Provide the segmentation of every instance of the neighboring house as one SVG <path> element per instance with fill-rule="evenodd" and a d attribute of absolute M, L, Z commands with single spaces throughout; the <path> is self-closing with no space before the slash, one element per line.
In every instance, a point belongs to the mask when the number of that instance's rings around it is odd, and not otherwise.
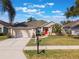
<path fill-rule="evenodd" d="M 12 27 L 12 32 L 14 33 L 11 33 L 13 37 L 34 37 L 32 36 L 36 35 L 36 28 L 40 28 L 41 34 L 46 35 L 52 35 L 52 29 L 53 31 L 52 26 L 52 25 L 56 23 L 52 22 L 49 22 L 49 23 L 45 21 L 41 20 L 33 20 L 35 21 L 25 22 L 15 24 L 13 28 Z"/>
<path fill-rule="evenodd" d="M 8 31 L 9 23 L 5 22 L 0 20 L 0 33 L 3 34 L 1 33 L 6 34 L 8 33 Z"/>
<path fill-rule="evenodd" d="M 79 35 L 79 20 L 75 21 L 74 21 L 71 23 L 64 25 L 63 28 L 67 34 L 75 35 Z"/>

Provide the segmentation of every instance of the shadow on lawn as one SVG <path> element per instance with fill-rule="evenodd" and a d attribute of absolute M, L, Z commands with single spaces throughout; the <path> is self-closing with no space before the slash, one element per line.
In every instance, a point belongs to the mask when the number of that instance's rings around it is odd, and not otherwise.
<path fill-rule="evenodd" d="M 79 36 L 71 36 L 75 39 L 79 39 Z"/>
<path fill-rule="evenodd" d="M 41 53 L 45 54 L 45 50 L 42 50 L 38 53 L 41 54 Z"/>

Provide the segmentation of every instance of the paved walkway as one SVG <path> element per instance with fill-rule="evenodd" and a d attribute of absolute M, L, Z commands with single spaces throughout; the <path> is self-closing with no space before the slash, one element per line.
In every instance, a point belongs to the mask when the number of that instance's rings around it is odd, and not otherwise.
<path fill-rule="evenodd" d="M 30 38 L 11 38 L 13 39 L 8 39 L 0 42 L 0 59 L 26 59 L 25 55 L 23 54 L 23 50 L 26 44 L 29 42 Z"/>
<path fill-rule="evenodd" d="M 39 46 L 40 51 L 41 50 L 45 49 L 46 50 L 50 50 L 59 49 L 63 50 L 64 49 L 79 49 L 79 46 L 78 45 L 74 45 L 72 46 Z M 28 46 L 23 49 L 25 50 L 36 50 L 37 48 L 37 46 Z"/>

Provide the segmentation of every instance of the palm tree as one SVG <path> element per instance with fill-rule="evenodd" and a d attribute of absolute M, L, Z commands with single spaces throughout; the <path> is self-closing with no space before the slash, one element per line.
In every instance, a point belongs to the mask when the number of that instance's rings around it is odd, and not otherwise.
<path fill-rule="evenodd" d="M 14 7 L 13 8 L 12 4 L 10 0 L 0 0 L 2 4 L 2 12 L 6 12 L 7 10 L 9 18 L 10 29 L 11 29 L 13 24 L 14 18 L 16 13 Z"/>
<path fill-rule="evenodd" d="M 75 5 L 68 8 L 66 13 L 65 14 L 67 18 L 72 17 L 74 17 L 79 16 L 79 0 L 76 0 Z"/>
<path fill-rule="evenodd" d="M 9 20 L 10 25 L 12 25 L 13 21 L 14 21 L 15 13 L 15 9 L 14 9 L 10 0 L 2 0 L 2 4 L 3 10 L 1 10 L 5 12 L 6 10 L 8 12 Z"/>

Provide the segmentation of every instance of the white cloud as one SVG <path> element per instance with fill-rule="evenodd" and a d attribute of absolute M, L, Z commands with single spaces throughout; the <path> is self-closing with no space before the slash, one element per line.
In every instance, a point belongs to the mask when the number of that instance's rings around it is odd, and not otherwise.
<path fill-rule="evenodd" d="M 51 12 L 53 13 L 61 13 L 63 11 L 57 10 L 53 11 Z"/>
<path fill-rule="evenodd" d="M 53 21 L 53 22 L 58 23 L 64 20 L 67 20 L 65 16 L 57 16 L 51 15 L 53 16 L 43 16 L 43 18 L 44 20 Z"/>
<path fill-rule="evenodd" d="M 24 3 L 22 4 L 26 6 L 26 4 L 29 8 L 31 6 L 33 8 L 45 8 L 47 6 L 44 4 L 40 4 L 42 5 L 38 4 L 28 3 Z"/>
<path fill-rule="evenodd" d="M 26 5 L 24 6 L 28 5 L 32 5 L 32 3 L 23 3 L 23 5 Z"/>
<path fill-rule="evenodd" d="M 16 7 L 15 9 L 18 11 L 23 11 L 24 12 L 29 8 L 25 7 Z"/>
<path fill-rule="evenodd" d="M 64 15 L 63 11 L 61 14 L 60 12 L 60 15 Z"/>
<path fill-rule="evenodd" d="M 44 11 L 40 11 L 36 12 L 36 14 L 41 15 L 45 13 Z"/>
<path fill-rule="evenodd" d="M 37 12 L 37 9 L 28 9 L 24 12 L 32 13 Z"/>
<path fill-rule="evenodd" d="M 33 9 L 35 8 L 30 9 L 26 7 L 16 7 L 17 12 L 18 11 L 21 11 L 25 13 L 31 14 L 35 15 L 33 14 L 40 15 L 41 15 L 45 13 L 45 11 L 41 11 L 40 9 Z"/>
<path fill-rule="evenodd" d="M 44 8 L 48 6 L 53 6 L 55 4 L 53 3 L 49 3 L 43 4 L 39 4 L 27 3 L 23 3 L 24 6 L 28 5 L 27 6 L 27 7 L 34 8 Z"/>
<path fill-rule="evenodd" d="M 55 10 L 53 11 L 52 12 L 52 13 L 60 15 L 64 15 L 64 12 L 59 10 Z"/>
<path fill-rule="evenodd" d="M 55 4 L 53 3 L 47 3 L 47 5 L 52 6 Z"/>
<path fill-rule="evenodd" d="M 48 3 L 44 4 L 41 4 L 43 5 L 37 4 L 32 4 L 33 7 L 40 8 L 44 8 L 48 6 L 49 4 L 49 6 L 53 6 L 55 4 L 53 3 Z"/>
<path fill-rule="evenodd" d="M 19 11 L 31 13 L 32 12 L 37 12 L 37 9 L 29 9 L 26 7 L 16 7 L 16 10 Z"/>
<path fill-rule="evenodd" d="M 43 5 L 33 5 L 33 7 L 40 8 L 45 8 L 47 6 Z"/>

